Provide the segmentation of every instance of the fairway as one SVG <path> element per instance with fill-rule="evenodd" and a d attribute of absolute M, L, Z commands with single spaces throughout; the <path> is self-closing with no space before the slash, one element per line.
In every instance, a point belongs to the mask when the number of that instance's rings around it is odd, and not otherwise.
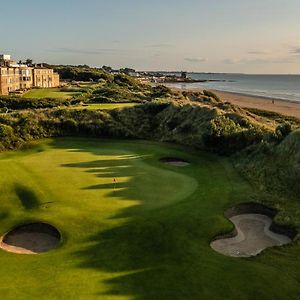
<path fill-rule="evenodd" d="M 39 99 L 48 98 L 61 99 L 65 100 L 72 98 L 75 94 L 76 96 L 76 92 L 63 92 L 58 88 L 42 88 L 38 89 L 33 89 L 25 93 L 22 97 L 26 98 L 30 98 L 32 99 L 34 98 Z"/>
<path fill-rule="evenodd" d="M 125 299 L 173 299 L 248 300 L 253 299 L 297 299 L 299 295 L 299 256 L 293 244 L 284 247 L 268 249 L 262 255 L 252 258 L 235 258 L 223 256 L 211 249 L 210 242 L 217 234 L 230 232 L 234 226 L 222 215 L 224 211 L 234 204 L 251 200 L 252 188 L 235 172 L 228 159 L 201 152 L 191 152 L 184 148 L 166 144 L 137 141 L 102 141 L 90 139 L 64 138 L 37 142 L 25 150 L 0 154 L 0 184 L 1 188 L 0 231 L 2 235 L 18 225 L 35 222 L 44 222 L 52 225 L 60 231 L 61 241 L 59 247 L 46 253 L 35 255 L 24 255 L 0 251 L 0 291 L 3 299 Z M 190 163 L 182 167 L 166 164 L 159 160 L 164 157 L 177 157 Z"/>

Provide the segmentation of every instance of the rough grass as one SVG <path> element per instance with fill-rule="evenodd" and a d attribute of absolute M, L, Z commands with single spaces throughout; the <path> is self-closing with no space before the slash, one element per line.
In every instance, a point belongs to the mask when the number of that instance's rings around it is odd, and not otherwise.
<path fill-rule="evenodd" d="M 300 188 L 299 184 L 300 180 L 300 130 L 296 130 L 291 133 L 282 141 L 275 144 L 262 144 L 251 148 L 241 153 L 235 159 L 236 165 L 240 172 L 252 182 L 260 190 L 265 190 L 267 194 L 265 204 L 271 203 L 281 212 L 278 216 L 280 222 L 294 226 L 300 231 L 300 217 L 299 202 Z"/>
<path fill-rule="evenodd" d="M 36 99 L 49 98 L 62 99 L 66 100 L 67 99 L 71 99 L 77 93 L 71 92 L 63 92 L 58 88 L 44 88 L 46 89 L 40 88 L 42 89 L 33 89 L 25 93 L 22 97 L 27 98 L 38 98 Z"/>
<path fill-rule="evenodd" d="M 69 108 L 72 109 L 80 109 L 97 110 L 109 110 L 118 108 L 131 107 L 138 105 L 138 103 L 103 103 L 99 104 L 92 104 L 73 106 Z"/>
<path fill-rule="evenodd" d="M 0 291 L 4 299 L 179 299 L 237 299 L 295 299 L 299 298 L 300 278 L 299 246 L 295 244 L 287 247 L 267 250 L 262 256 L 250 259 L 235 259 L 216 254 L 209 246 L 211 239 L 217 234 L 231 230 L 231 225 L 223 216 L 223 211 L 235 203 L 247 201 L 251 198 L 252 190 L 234 171 L 227 159 L 204 153 L 191 153 L 181 148 L 156 143 L 109 141 L 98 142 L 90 139 L 58 139 L 41 142 L 23 151 L 0 154 L 0 183 L 1 189 L 0 230 L 2 234 L 18 224 L 33 221 L 43 221 L 55 225 L 62 233 L 63 243 L 60 248 L 40 256 L 23 256 L 0 251 Z M 179 168 L 162 164 L 159 159 L 166 156 L 180 157 L 191 161 L 191 166 Z M 113 184 L 113 178 L 117 178 L 117 185 Z"/>

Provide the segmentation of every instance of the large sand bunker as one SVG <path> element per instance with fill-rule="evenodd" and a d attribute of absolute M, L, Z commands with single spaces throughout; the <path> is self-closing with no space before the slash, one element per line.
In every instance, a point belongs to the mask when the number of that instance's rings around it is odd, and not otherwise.
<path fill-rule="evenodd" d="M 238 257 L 249 257 L 257 255 L 267 248 L 275 246 L 280 246 L 291 243 L 293 238 L 296 234 L 292 229 L 285 229 L 282 227 L 273 223 L 274 211 L 262 206 L 260 210 L 258 205 L 253 204 L 253 213 L 246 213 L 245 210 L 251 211 L 251 205 L 247 204 L 239 213 L 239 209 L 236 210 L 237 215 L 230 216 L 229 219 L 235 226 L 234 232 L 225 236 L 216 238 L 211 244 L 211 247 L 216 251 L 227 256 Z M 231 215 L 235 210 L 231 210 Z M 261 213 L 258 213 L 259 209 Z"/>
<path fill-rule="evenodd" d="M 191 164 L 187 161 L 183 159 L 174 157 L 163 157 L 165 158 L 161 158 L 160 161 L 166 164 L 179 167 L 184 167 L 189 165 Z"/>
<path fill-rule="evenodd" d="M 61 237 L 59 232 L 56 228 L 51 225 L 44 223 L 33 223 L 31 224 L 23 225 L 16 228 L 1 237 L 0 242 L 0 247 L 4 250 L 10 252 L 21 254 L 36 254 L 46 252 L 59 246 Z"/>

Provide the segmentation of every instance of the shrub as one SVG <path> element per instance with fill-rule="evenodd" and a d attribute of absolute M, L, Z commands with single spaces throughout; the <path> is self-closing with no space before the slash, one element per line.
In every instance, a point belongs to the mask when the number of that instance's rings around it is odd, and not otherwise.
<path fill-rule="evenodd" d="M 11 126 L 3 124 L 0 124 L 0 138 L 2 151 L 4 149 L 11 149 L 15 148 L 18 139 L 15 137 L 13 128 Z"/>
<path fill-rule="evenodd" d="M 281 141 L 286 137 L 292 132 L 292 127 L 290 123 L 284 122 L 286 123 L 281 124 L 276 128 L 275 133 L 278 140 Z"/>
<path fill-rule="evenodd" d="M 239 151 L 251 145 L 258 143 L 262 141 L 264 136 L 263 132 L 260 128 L 252 126 L 244 130 L 239 124 L 228 118 L 224 116 L 219 116 L 211 121 L 210 123 L 208 132 L 204 136 L 204 141 L 206 146 L 210 149 L 221 154 L 231 154 Z"/>
<path fill-rule="evenodd" d="M 203 94 L 208 97 L 215 99 L 217 102 L 221 102 L 221 100 L 216 94 L 212 92 L 207 90 L 203 90 Z"/>
<path fill-rule="evenodd" d="M 152 97 L 155 98 L 164 98 L 162 97 L 166 98 L 171 97 L 169 96 L 173 93 L 172 92 L 168 87 L 162 85 L 158 85 L 160 86 L 153 87 L 152 92 Z"/>
<path fill-rule="evenodd" d="M 77 122 L 73 119 L 64 119 L 66 120 L 62 120 L 61 126 L 64 132 L 68 133 L 69 134 L 73 134 L 78 132 L 78 126 Z"/>
<path fill-rule="evenodd" d="M 5 108 L 15 110 L 28 109 L 49 108 L 53 108 L 59 106 L 64 106 L 69 105 L 70 101 L 66 100 L 56 99 L 50 99 L 46 98 L 42 99 L 30 99 L 18 97 L 0 97 L 0 108 Z"/>

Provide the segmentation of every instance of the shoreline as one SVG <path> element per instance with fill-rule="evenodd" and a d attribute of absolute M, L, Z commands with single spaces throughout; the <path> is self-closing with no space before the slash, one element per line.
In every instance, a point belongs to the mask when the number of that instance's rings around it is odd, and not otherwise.
<path fill-rule="evenodd" d="M 208 89 L 217 95 L 224 102 L 228 102 L 243 108 L 248 108 L 269 111 L 281 114 L 286 116 L 295 117 L 300 119 L 300 102 L 289 100 L 275 98 L 264 96 L 259 96 L 246 94 L 235 92 L 231 92 L 212 89 Z M 187 89 L 179 88 L 174 86 L 166 85 L 168 87 L 173 90 L 201 92 L 206 89 L 201 87 L 193 88 L 185 88 Z"/>
<path fill-rule="evenodd" d="M 251 108 L 274 112 L 288 116 L 295 117 L 300 119 L 300 102 L 288 100 L 259 96 L 230 92 L 215 90 L 210 90 L 220 97 L 222 101 L 227 101 L 231 103 L 239 106 L 243 108 Z"/>
<path fill-rule="evenodd" d="M 300 99 L 299 101 L 287 99 L 274 97 L 268 96 L 264 96 L 252 94 L 245 93 L 239 92 L 226 91 L 215 89 L 210 89 L 212 92 L 217 93 L 237 95 L 244 97 L 248 97 L 255 98 L 272 101 L 272 100 L 277 101 L 284 102 L 288 102 L 296 104 L 300 104 Z"/>

